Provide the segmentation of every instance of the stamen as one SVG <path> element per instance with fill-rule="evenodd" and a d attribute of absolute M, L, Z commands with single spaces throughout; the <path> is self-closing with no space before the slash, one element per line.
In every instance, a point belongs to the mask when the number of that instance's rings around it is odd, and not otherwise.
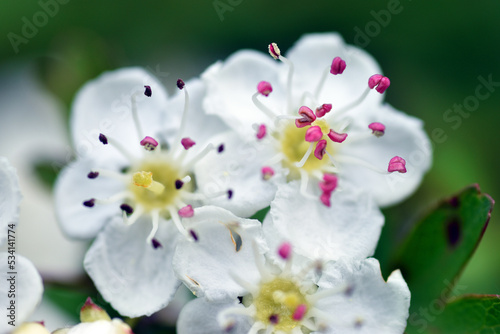
<path fill-rule="evenodd" d="M 192 205 L 188 205 L 178 210 L 178 215 L 183 218 L 187 218 L 195 216 L 194 215 L 194 211 Z"/>
<path fill-rule="evenodd" d="M 315 157 L 321 161 L 326 151 L 327 141 L 323 139 L 318 142 L 317 143 L 314 153 Z"/>
<path fill-rule="evenodd" d="M 405 165 L 406 165 L 406 161 L 402 158 L 398 156 L 395 156 L 390 160 L 388 168 L 388 172 L 390 173 L 394 172 L 405 173 L 407 172 Z"/>
<path fill-rule="evenodd" d="M 337 288 L 329 288 L 315 293 L 315 294 L 306 296 L 307 300 L 310 304 L 314 304 L 318 302 L 319 300 L 332 296 L 342 293 L 346 290 L 346 286 L 342 286 Z"/>
<path fill-rule="evenodd" d="M 372 130 L 372 135 L 373 133 L 376 137 L 380 137 L 384 135 L 385 131 L 385 125 L 382 125 L 384 124 L 378 122 L 374 122 L 374 123 L 369 124 L 368 128 Z"/>
<path fill-rule="evenodd" d="M 319 141 L 323 136 L 323 134 L 320 127 L 318 126 L 312 126 L 308 128 L 305 135 L 305 141 L 310 142 L 310 143 Z"/>
<path fill-rule="evenodd" d="M 323 192 L 320 196 L 320 200 L 325 206 L 330 207 L 331 207 L 331 197 L 332 193 L 330 192 Z"/>
<path fill-rule="evenodd" d="M 109 170 L 98 169 L 90 173 L 95 173 L 102 177 L 108 177 L 116 179 L 123 182 L 129 182 L 130 178 L 130 176 L 122 173 L 110 170 Z M 91 178 L 89 175 L 91 174 L 89 173 L 88 177 Z"/>
<path fill-rule="evenodd" d="M 329 69 L 327 66 L 323 71 L 319 81 L 314 92 L 315 92 L 314 96 L 315 100 L 317 100 L 321 91 L 322 91 L 325 82 L 329 71 Z"/>
<path fill-rule="evenodd" d="M 279 59 L 281 55 L 280 50 L 277 45 L 276 43 L 272 43 L 268 45 L 268 49 L 271 56 L 276 60 L 278 60 Z"/>
<path fill-rule="evenodd" d="M 191 240 L 190 234 L 186 231 L 181 221 L 178 213 L 173 206 L 169 206 L 168 210 L 171 216 L 172 220 L 180 233 L 185 236 L 187 240 Z"/>
<path fill-rule="evenodd" d="M 144 208 L 141 206 L 137 206 L 139 207 L 136 207 L 133 213 L 130 217 L 127 217 L 126 213 L 124 211 L 123 214 L 123 220 L 125 224 L 125 225 L 129 226 L 135 223 L 140 216 L 144 213 Z"/>
<path fill-rule="evenodd" d="M 154 237 L 152 240 L 152 245 L 154 249 L 163 248 L 162 244 L 156 239 Z"/>
<path fill-rule="evenodd" d="M 190 103 L 189 94 L 187 89 L 183 89 L 185 85 L 185 84 L 182 79 L 178 79 L 177 82 L 177 86 L 179 89 L 184 91 L 185 102 L 184 103 L 184 108 L 182 114 L 181 123 L 178 129 L 176 137 L 174 143 L 178 143 L 182 136 L 184 132 L 187 122 L 188 112 L 190 107 Z M 189 149 L 185 147 L 183 143 L 184 149 Z M 194 146 L 194 141 L 193 144 Z"/>
<path fill-rule="evenodd" d="M 233 192 L 234 194 L 233 190 L 229 189 L 228 191 L 227 189 L 227 198 L 230 199 L 233 197 Z"/>
<path fill-rule="evenodd" d="M 131 97 L 131 105 L 133 120 L 134 124 L 136 128 L 136 132 L 137 132 L 139 138 L 143 138 L 144 137 L 139 119 L 138 114 L 136 103 L 136 94 L 139 94 L 137 93 L 133 93 Z"/>
<path fill-rule="evenodd" d="M 348 134 L 346 133 L 338 133 L 331 129 L 330 130 L 329 134 L 328 132 L 328 137 L 334 142 L 338 143 L 342 143 L 347 138 Z"/>
<path fill-rule="evenodd" d="M 217 148 L 217 151 L 218 153 L 222 153 L 224 150 L 224 144 L 220 144 Z"/>
<path fill-rule="evenodd" d="M 362 103 L 369 93 L 371 89 L 368 87 L 367 87 L 360 97 L 355 100 L 347 105 L 339 109 L 335 112 L 335 116 L 337 117 L 347 111 L 354 108 L 355 107 Z"/>
<path fill-rule="evenodd" d="M 308 148 L 308 149 L 300 161 L 295 163 L 295 166 L 299 168 L 303 167 L 305 163 L 309 157 L 312 152 L 314 146 L 314 142 L 311 142 Z"/>
<path fill-rule="evenodd" d="M 323 182 L 320 182 L 319 185 L 320 189 L 324 192 L 332 192 L 336 189 L 338 182 L 338 177 L 332 174 L 326 174 L 326 172 L 323 176 Z"/>
<path fill-rule="evenodd" d="M 230 270 L 228 272 L 231 277 L 235 282 L 236 283 L 242 287 L 247 291 L 254 296 L 258 294 L 259 290 L 259 287 L 250 282 L 247 281 L 234 272 Z"/>
<path fill-rule="evenodd" d="M 95 203 L 96 200 L 93 198 L 88 200 L 87 200 L 83 202 L 83 205 L 90 208 L 94 207 Z"/>
<path fill-rule="evenodd" d="M 279 315 L 277 314 L 272 314 L 269 318 L 269 322 L 273 325 L 277 325 L 279 322 Z"/>
<path fill-rule="evenodd" d="M 259 251 L 257 243 L 255 240 L 252 240 L 252 248 L 254 256 L 255 263 L 258 270 L 262 278 L 263 283 L 264 282 L 269 281 L 272 277 L 271 273 L 268 270 L 265 265 L 264 259 L 263 255 L 259 253 Z"/>
<path fill-rule="evenodd" d="M 348 156 L 343 154 L 341 155 L 337 155 L 336 158 L 339 162 L 348 163 L 353 163 L 367 168 L 381 174 L 387 174 L 387 172 L 363 160 L 356 157 Z"/>
<path fill-rule="evenodd" d="M 181 189 L 184 184 L 185 183 L 181 180 L 176 180 L 175 183 L 175 187 L 177 190 Z"/>
<path fill-rule="evenodd" d="M 133 181 L 134 185 L 142 187 L 147 189 L 158 195 L 160 195 L 165 190 L 165 186 L 162 184 L 158 182 L 153 180 L 153 173 L 151 172 L 141 171 L 142 172 L 137 172 L 133 174 Z"/>
<path fill-rule="evenodd" d="M 88 173 L 87 177 L 90 179 L 95 179 L 99 176 L 99 172 L 95 171 L 97 172 L 92 172 L 92 171 Z"/>
<path fill-rule="evenodd" d="M 257 87 L 258 92 L 263 95 L 267 97 L 273 90 L 271 85 L 269 82 L 265 81 L 260 81 Z"/>
<path fill-rule="evenodd" d="M 133 195 L 128 191 L 122 191 L 111 196 L 106 199 L 97 199 L 94 201 L 98 204 L 111 204 L 121 200 L 123 200 L 127 198 L 131 198 Z"/>
<path fill-rule="evenodd" d="M 159 217 L 160 215 L 159 210 L 154 210 L 151 212 L 152 222 L 152 229 L 146 240 L 147 244 L 151 243 L 158 229 L 159 223 Z"/>
<path fill-rule="evenodd" d="M 316 116 L 313 111 L 309 108 L 305 106 L 301 106 L 303 107 L 300 107 L 298 112 L 301 117 L 302 115 L 302 118 L 298 119 L 295 120 L 295 124 L 297 128 L 301 128 L 311 124 L 316 120 Z"/>
<path fill-rule="evenodd" d="M 144 95 L 148 97 L 151 97 L 152 95 L 152 91 L 150 86 L 148 85 L 143 86 L 145 87 Z"/>
<path fill-rule="evenodd" d="M 154 138 L 147 136 L 142 140 L 141 139 L 140 145 L 144 147 L 146 150 L 151 151 L 155 150 L 159 144 Z"/>
<path fill-rule="evenodd" d="M 196 144 L 194 141 L 187 137 L 181 139 L 181 143 L 185 150 L 187 150 L 189 149 Z"/>
<path fill-rule="evenodd" d="M 123 211 L 128 215 L 134 214 L 133 213 L 134 211 L 132 207 L 129 205 L 125 203 L 124 203 L 120 205 L 120 209 Z"/>
<path fill-rule="evenodd" d="M 390 79 L 380 74 L 375 74 L 369 78 L 368 85 L 370 89 L 371 89 L 375 88 L 377 92 L 381 93 L 380 94 L 384 93 L 386 89 L 390 86 Z"/>
<path fill-rule="evenodd" d="M 261 95 L 260 92 L 257 92 L 252 95 L 252 100 L 255 106 L 258 108 L 270 118 L 273 119 L 275 119 L 277 115 L 262 103 L 258 98 L 259 95 Z"/>
<path fill-rule="evenodd" d="M 266 325 L 261 322 L 255 322 L 247 334 L 256 334 L 261 330 L 266 328 Z"/>
<path fill-rule="evenodd" d="M 196 243 L 199 239 L 197 234 L 194 230 L 190 229 L 189 232 L 194 241 L 196 241 Z"/>
<path fill-rule="evenodd" d="M 217 321 L 220 325 L 220 326 L 224 328 L 227 333 L 234 328 L 235 324 L 233 319 L 227 319 L 229 315 L 243 315 L 249 317 L 254 317 L 255 313 L 255 307 L 252 305 L 247 308 L 243 307 L 231 307 L 221 310 L 217 315 Z"/>
<path fill-rule="evenodd" d="M 261 140 L 262 139 L 265 137 L 267 131 L 266 126 L 265 124 L 261 124 L 259 127 L 256 135 L 257 139 Z"/>
<path fill-rule="evenodd" d="M 343 59 L 339 57 L 335 57 L 332 62 L 331 66 L 330 73 L 334 75 L 342 74 L 344 71 L 346 67 L 346 63 Z"/>
<path fill-rule="evenodd" d="M 176 86 L 177 84 L 178 89 L 182 90 L 184 88 L 185 84 L 183 80 L 179 78 L 177 81 Z"/>
<path fill-rule="evenodd" d="M 99 136 L 99 140 L 103 145 L 107 145 L 108 143 L 107 137 L 104 134 L 100 133 Z"/>
<path fill-rule="evenodd" d="M 283 243 L 282 243 L 278 250 L 278 253 L 281 258 L 285 260 L 288 260 L 290 257 L 292 248 L 290 243 L 286 242 L 285 242 Z"/>
<path fill-rule="evenodd" d="M 316 199 L 316 197 L 312 195 L 307 193 L 307 189 L 309 180 L 309 176 L 307 172 L 305 170 L 301 169 L 299 170 L 301 178 L 300 192 L 304 197 L 312 199 Z"/>
<path fill-rule="evenodd" d="M 274 169 L 268 166 L 264 166 L 266 167 L 262 167 L 261 171 L 262 175 L 262 179 L 266 181 L 270 179 L 273 175 L 274 177 Z"/>
<path fill-rule="evenodd" d="M 296 321 L 301 321 L 304 317 L 307 311 L 307 306 L 304 304 L 300 304 L 295 310 L 292 316 L 292 318 Z"/>
<path fill-rule="evenodd" d="M 321 106 L 316 109 L 315 113 L 318 118 L 319 118 L 323 117 L 326 113 L 330 112 L 332 108 L 332 104 L 322 104 Z"/>

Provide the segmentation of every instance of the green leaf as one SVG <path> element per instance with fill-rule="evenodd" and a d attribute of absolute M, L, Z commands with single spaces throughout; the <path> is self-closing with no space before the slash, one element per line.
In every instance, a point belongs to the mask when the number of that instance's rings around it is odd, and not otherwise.
<path fill-rule="evenodd" d="M 442 304 L 434 309 L 435 314 L 428 314 L 426 318 L 422 317 L 419 321 L 417 328 L 417 332 L 423 333 L 425 331 L 430 334 L 446 334 L 450 333 L 457 334 L 487 334 L 500 333 L 500 295 L 469 295 L 460 297 L 451 301 L 447 305 Z"/>
<path fill-rule="evenodd" d="M 265 208 L 260 210 L 254 214 L 254 215 L 250 217 L 250 219 L 254 219 L 258 220 L 262 223 L 264 220 L 266 216 L 270 209 L 270 206 L 269 206 Z"/>
<path fill-rule="evenodd" d="M 494 202 L 489 195 L 481 193 L 477 184 L 465 189 L 459 194 L 441 202 L 433 211 L 422 220 L 416 224 L 413 230 L 394 256 L 391 262 L 393 269 L 400 268 L 412 294 L 411 300 L 410 315 L 422 308 L 429 309 L 436 299 L 446 300 L 450 294 L 458 277 L 480 241 L 489 221 Z M 458 285 L 454 291 L 460 293 Z"/>

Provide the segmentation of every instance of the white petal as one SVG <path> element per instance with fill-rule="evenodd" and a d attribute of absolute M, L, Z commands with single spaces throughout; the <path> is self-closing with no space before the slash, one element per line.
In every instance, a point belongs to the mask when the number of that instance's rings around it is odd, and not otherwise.
<path fill-rule="evenodd" d="M 318 104 L 329 103 L 333 104 L 332 115 L 338 109 L 343 107 L 356 100 L 368 87 L 368 80 L 371 75 L 381 73 L 379 66 L 371 56 L 362 49 L 345 44 L 340 35 L 333 33 L 307 34 L 299 39 L 286 55 L 294 64 L 295 70 L 293 88 L 297 94 L 307 91 L 314 93 L 319 81 L 325 70 L 328 70 L 327 78 L 318 100 Z M 368 106 L 379 104 L 384 95 L 371 91 L 364 103 L 349 112 L 350 116 Z M 339 55 L 346 63 L 346 68 L 343 74 L 333 75 L 329 73 L 333 59 Z M 313 109 L 318 106 L 309 106 Z"/>
<path fill-rule="evenodd" d="M 145 241 L 152 228 L 150 220 L 144 218 L 127 227 L 120 219 L 114 219 L 98 236 L 86 255 L 84 263 L 85 268 L 103 297 L 121 314 L 129 317 L 148 316 L 166 306 L 174 294 L 179 284 L 173 272 L 171 263 L 178 233 L 172 225 L 171 221 L 160 220 L 159 228 L 155 237 L 163 246 L 156 249 Z"/>
<path fill-rule="evenodd" d="M 40 301 L 43 293 L 43 287 L 41 278 L 33 264 L 27 259 L 20 255 L 16 254 L 14 259 L 11 258 L 12 254 L 6 253 L 0 253 L 0 291 L 2 291 L 0 298 L 0 305 L 4 312 L 4 318 L 0 323 L 0 334 L 12 330 L 13 327 L 8 324 L 9 321 L 14 320 L 14 324 L 17 326 L 22 324 L 34 310 Z M 8 263 L 13 260 L 14 263 Z M 12 314 L 12 318 L 8 317 Z M 12 269 L 10 265 L 14 266 Z M 16 274 L 9 274 L 12 272 Z"/>
<path fill-rule="evenodd" d="M 3 231 L 0 235 L 0 245 L 4 244 L 8 237 L 7 230 L 15 230 L 15 228 L 10 228 L 9 225 L 17 225 L 19 216 L 19 207 L 22 197 L 17 176 L 16 171 L 5 157 L 0 157 L 0 190 L 1 188 L 0 197 L 0 227 Z"/>
<path fill-rule="evenodd" d="M 271 248 L 274 249 L 285 240 L 292 244 L 296 253 L 310 259 L 334 260 L 343 257 L 364 258 L 373 254 L 384 222 L 383 216 L 369 195 L 365 193 L 356 193 L 347 190 L 333 192 L 331 199 L 331 208 L 324 206 L 319 199 L 307 199 L 300 194 L 299 183 L 295 181 L 288 184 L 278 186 L 275 200 L 271 204 L 271 210 L 263 224 L 266 240 Z"/>
<path fill-rule="evenodd" d="M 340 166 L 342 169 L 340 175 L 355 186 L 369 191 L 380 206 L 387 206 L 401 201 L 413 193 L 420 183 L 424 173 L 430 168 L 432 157 L 432 150 L 430 141 L 423 129 L 423 125 L 420 120 L 398 111 L 388 105 L 384 105 L 372 112 L 366 123 L 361 124 L 357 123 L 358 131 L 371 132 L 367 127 L 371 122 L 382 122 L 386 127 L 385 134 L 378 138 L 374 136 L 350 144 L 347 140 L 339 153 L 353 156 L 372 164 L 382 170 L 387 171 L 389 160 L 395 156 L 399 156 L 405 159 L 407 163 L 406 168 L 408 173 L 402 174 L 395 172 L 389 175 L 375 172 L 359 165 L 347 163 Z"/>
<path fill-rule="evenodd" d="M 190 152 L 196 149 L 201 149 L 208 143 L 208 139 L 214 135 L 226 131 L 227 127 L 223 121 L 218 117 L 213 115 L 209 115 L 204 112 L 202 103 L 206 93 L 206 86 L 201 80 L 197 79 L 186 81 L 185 88 L 189 95 L 189 106 L 186 125 L 183 133 L 180 134 L 181 138 L 188 137 L 195 141 L 198 144 L 191 149 Z M 163 115 L 164 119 L 162 133 L 171 145 L 180 145 L 180 143 L 172 143 L 176 135 L 180 125 L 185 105 L 185 95 L 183 91 L 177 91 L 176 95 L 168 101 L 166 111 Z"/>
<path fill-rule="evenodd" d="M 225 121 L 227 125 L 245 136 L 251 136 L 255 134 L 251 124 L 269 123 L 270 119 L 252 103 L 252 95 L 257 92 L 257 86 L 260 81 L 269 81 L 273 87 L 273 91 L 268 97 L 258 96 L 264 105 L 278 114 L 283 113 L 286 101 L 284 97 L 285 89 L 279 87 L 278 71 L 282 68 L 279 63 L 275 63 L 270 56 L 253 51 L 245 50 L 234 54 L 223 63 L 217 63 L 208 68 L 202 76 L 207 85 L 207 93 L 204 104 L 207 113 L 217 115 Z"/>
<path fill-rule="evenodd" d="M 235 298 L 248 292 L 245 288 L 236 283 L 229 273 L 233 273 L 251 283 L 258 282 L 260 277 L 255 264 L 253 242 L 257 244 L 259 253 L 262 254 L 267 250 L 261 234 L 261 225 L 259 221 L 238 218 L 225 209 L 209 206 L 196 209 L 193 217 L 183 220 L 186 229 L 194 231 L 198 237 L 197 243 L 186 239 L 179 240 L 173 263 L 177 276 L 198 296 L 204 296 L 210 300 L 226 298 Z M 238 243 L 238 235 L 241 239 L 241 244 Z"/>
<path fill-rule="evenodd" d="M 220 154 L 212 152 L 196 165 L 195 172 L 197 184 L 200 190 L 208 199 L 206 203 L 222 207 L 241 217 L 249 217 L 259 210 L 268 207 L 276 191 L 276 179 L 281 177 L 277 175 L 269 180 L 263 180 L 261 170 L 267 160 L 275 153 L 270 144 L 253 141 L 244 141 L 234 132 L 227 132 L 211 139 L 211 142 L 224 143 L 224 151 Z M 213 194 L 225 192 L 229 189 L 233 190 L 233 197 L 229 199 L 225 196 L 214 197 Z"/>
<path fill-rule="evenodd" d="M 231 301 L 225 302 L 209 302 L 201 298 L 197 298 L 186 305 L 181 312 L 177 324 L 177 334 L 221 334 L 225 332 L 218 322 L 217 319 L 218 314 L 222 311 L 229 308 L 234 308 L 243 309 L 244 306 Z M 234 316 L 234 326 L 230 331 L 231 334 L 247 334 L 251 327 L 251 318 L 241 315 L 237 316 Z"/>
<path fill-rule="evenodd" d="M 139 142 L 144 138 L 139 138 L 134 125 L 131 109 L 131 96 L 136 93 L 137 108 L 144 135 L 155 137 L 161 127 L 160 116 L 166 105 L 167 96 L 161 83 L 149 73 L 139 68 L 125 68 L 103 74 L 94 80 L 89 82 L 81 88 L 76 97 L 72 107 L 71 126 L 74 148 L 80 157 L 86 156 L 103 147 L 98 138 L 100 133 L 108 135 L 121 143 L 124 147 L 137 150 L 141 148 Z M 151 86 L 152 96 L 147 98 L 144 94 L 144 85 Z M 120 157 L 118 152 L 108 150 L 109 154 Z"/>
<path fill-rule="evenodd" d="M 385 283 L 382 276 L 379 263 L 376 259 L 370 258 L 362 261 L 339 261 L 334 264 L 328 264 L 318 284 L 320 288 L 318 292 L 331 288 L 335 289 L 347 287 L 347 293 L 340 292 L 334 295 L 322 299 L 314 306 L 327 314 L 336 315 L 332 319 L 332 329 L 327 333 L 337 333 L 337 331 L 344 333 L 368 334 L 400 334 L 404 332 L 409 313 L 410 297 L 410 291 L 399 270 L 393 272 Z"/>
<path fill-rule="evenodd" d="M 114 319 L 111 321 L 102 320 L 91 322 L 85 323 L 81 323 L 75 326 L 69 330 L 66 334 L 119 334 L 132 334 L 130 327 L 118 319 Z"/>
<path fill-rule="evenodd" d="M 70 238 L 85 239 L 93 238 L 112 217 L 117 215 L 121 217 L 120 203 L 110 204 L 96 204 L 91 208 L 84 206 L 83 202 L 93 198 L 102 199 L 106 199 L 111 196 L 126 190 L 125 184 L 119 180 L 101 175 L 95 179 L 88 179 L 87 174 L 100 166 L 96 162 L 89 159 L 82 159 L 74 162 L 69 165 L 61 172 L 55 185 L 55 196 L 57 216 L 62 229 Z"/>

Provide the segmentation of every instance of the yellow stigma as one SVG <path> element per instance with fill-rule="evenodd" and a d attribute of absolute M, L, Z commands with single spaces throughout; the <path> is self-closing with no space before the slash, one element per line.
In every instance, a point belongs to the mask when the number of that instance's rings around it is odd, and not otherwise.
<path fill-rule="evenodd" d="M 278 320 L 277 324 L 273 324 L 276 331 L 290 332 L 294 328 L 300 325 L 300 321 L 297 321 L 292 318 L 293 314 L 299 305 L 303 304 L 309 308 L 309 304 L 306 299 L 305 295 L 301 292 L 299 286 L 293 281 L 278 277 L 267 283 L 261 285 L 259 293 L 255 298 L 253 303 L 256 308 L 256 319 L 264 324 L 271 325 L 270 316 L 276 316 Z"/>
<path fill-rule="evenodd" d="M 159 195 L 165 190 L 165 186 L 162 184 L 153 180 L 153 173 L 151 172 L 140 171 L 133 174 L 133 181 L 135 186 L 142 187 L 147 189 L 153 192 L 158 195 Z"/>
<path fill-rule="evenodd" d="M 289 179 L 296 179 L 300 178 L 299 168 L 295 166 L 295 163 L 301 161 L 310 146 L 309 142 L 305 141 L 305 135 L 309 126 L 301 128 L 297 128 L 294 123 L 290 123 L 283 130 L 279 139 L 281 149 L 286 158 L 283 162 L 286 168 L 290 170 Z M 330 163 L 328 158 L 326 155 L 321 161 L 314 156 L 314 145 L 313 151 L 305 163 L 300 169 L 310 172 L 317 170 L 321 170 L 321 168 Z M 332 142 L 327 135 L 330 129 L 328 123 L 322 119 L 317 119 L 312 125 L 320 127 L 324 135 L 322 139 L 326 139 L 328 142 L 327 148 L 331 154 L 332 152 Z"/>

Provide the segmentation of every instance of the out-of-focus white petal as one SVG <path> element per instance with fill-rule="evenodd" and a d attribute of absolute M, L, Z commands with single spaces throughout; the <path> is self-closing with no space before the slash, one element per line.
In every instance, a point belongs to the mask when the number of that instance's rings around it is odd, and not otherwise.
<path fill-rule="evenodd" d="M 84 263 L 85 268 L 103 297 L 121 314 L 129 317 L 148 316 L 166 306 L 174 295 L 179 283 L 172 270 L 172 258 L 179 234 L 171 221 L 160 220 L 159 227 L 155 237 L 163 246 L 156 249 L 146 241 L 152 227 L 149 219 L 141 219 L 130 226 L 126 226 L 120 218 L 112 220 L 104 230 L 100 233 L 87 253 Z"/>
<path fill-rule="evenodd" d="M 2 293 L 0 296 L 0 305 L 4 313 L 3 319 L 0 323 L 0 333 L 7 333 L 14 328 L 8 322 L 13 320 L 13 324 L 17 326 L 21 325 L 27 319 L 37 306 L 41 299 L 43 291 L 42 279 L 33 264 L 26 258 L 18 254 L 0 253 L 0 290 Z"/>
<path fill-rule="evenodd" d="M 240 219 L 225 209 L 209 206 L 205 206 L 195 210 L 194 216 L 183 220 L 185 228 L 194 232 L 199 240 L 195 242 L 180 238 L 175 254 L 173 263 L 175 272 L 184 283 L 198 296 L 203 296 L 210 300 L 219 300 L 223 298 L 234 298 L 245 293 L 245 289 L 235 282 L 230 273 L 234 274 L 250 282 L 258 282 L 260 276 L 255 263 L 254 247 L 257 247 L 258 254 L 262 254 L 267 250 L 262 235 L 260 222 L 256 220 Z"/>
<path fill-rule="evenodd" d="M 331 207 L 326 207 L 317 199 L 310 199 L 300 195 L 299 183 L 295 181 L 279 186 L 274 200 L 271 204 L 271 210 L 263 224 L 265 237 L 271 249 L 277 249 L 278 245 L 285 241 L 291 242 L 296 253 L 310 259 L 335 260 L 344 257 L 351 257 L 361 259 L 373 254 L 384 222 L 384 217 L 369 195 L 365 193 L 349 191 L 335 191 L 331 198 Z"/>
<path fill-rule="evenodd" d="M 94 237 L 113 216 L 121 216 L 120 203 L 100 205 L 97 202 L 94 207 L 86 207 L 82 203 L 93 198 L 102 199 L 106 199 L 113 195 L 126 190 L 125 184 L 119 180 L 102 175 L 95 179 L 88 179 L 87 174 L 99 167 L 96 162 L 89 159 L 80 159 L 67 166 L 60 174 L 55 186 L 55 193 L 56 211 L 61 228 L 69 237 L 80 239 L 89 239 Z"/>
<path fill-rule="evenodd" d="M 224 333 L 224 327 L 223 329 L 216 319 L 220 312 L 230 308 L 244 309 L 244 306 L 233 301 L 219 302 L 209 302 L 201 298 L 197 298 L 186 305 L 181 312 L 177 324 L 177 334 L 219 334 Z M 251 327 L 250 318 L 243 316 L 234 316 L 234 326 L 229 332 L 233 334 L 247 334 Z"/>
<path fill-rule="evenodd" d="M 360 261 L 342 260 L 335 263 L 330 263 L 325 266 L 322 278 L 318 281 L 319 293 L 326 289 L 346 289 L 336 294 L 320 299 L 314 307 L 331 316 L 332 323 L 337 325 L 325 333 L 335 333 L 339 331 L 343 333 L 379 334 L 400 334 L 404 332 L 409 313 L 410 297 L 410 291 L 399 270 L 393 272 L 385 283 L 380 270 L 380 265 L 374 257 Z"/>

